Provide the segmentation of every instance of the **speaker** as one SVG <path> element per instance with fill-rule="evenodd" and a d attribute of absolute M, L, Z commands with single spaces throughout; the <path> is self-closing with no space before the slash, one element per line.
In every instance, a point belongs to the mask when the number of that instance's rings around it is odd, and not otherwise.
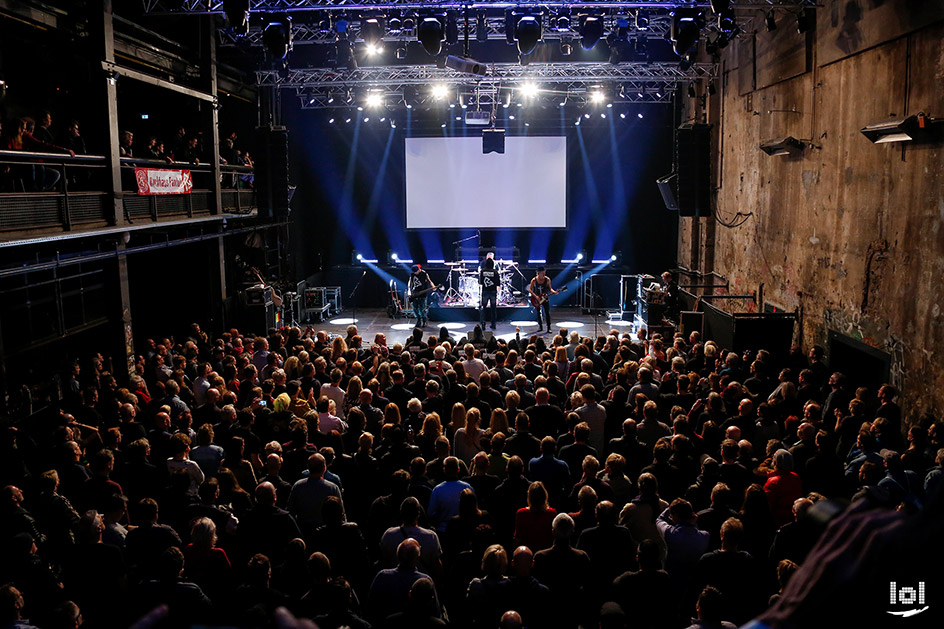
<path fill-rule="evenodd" d="M 676 199 L 680 216 L 711 216 L 710 199 L 710 136 L 711 124 L 683 124 L 676 131 Z"/>
<path fill-rule="evenodd" d="M 257 127 L 255 131 L 254 154 L 254 184 L 259 215 L 272 218 L 286 218 L 290 211 L 291 190 L 289 184 L 288 133 L 284 127 Z"/>
<path fill-rule="evenodd" d="M 677 174 L 673 173 L 656 180 L 656 182 L 667 209 L 673 211 L 679 211 L 676 189 L 677 187 Z"/>

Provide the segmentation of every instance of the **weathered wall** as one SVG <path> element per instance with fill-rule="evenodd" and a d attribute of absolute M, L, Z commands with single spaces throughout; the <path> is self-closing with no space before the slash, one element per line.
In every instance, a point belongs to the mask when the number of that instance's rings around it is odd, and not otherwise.
<path fill-rule="evenodd" d="M 717 94 L 700 113 L 698 103 L 688 103 L 688 115 L 717 120 L 716 215 L 728 223 L 738 211 L 753 214 L 741 227 L 706 229 L 709 219 L 680 219 L 679 264 L 701 269 L 711 267 L 730 278 L 732 292 L 751 292 L 763 284 L 767 303 L 802 314 L 798 339 L 805 346 L 825 342 L 829 330 L 839 331 L 891 354 L 893 381 L 903 389 L 906 410 L 944 412 L 944 327 L 942 321 L 944 274 L 944 145 L 873 144 L 858 131 L 870 122 L 920 112 L 944 118 L 944 24 L 938 14 L 919 22 L 903 20 L 889 30 L 887 4 L 905 6 L 904 2 L 886 3 L 881 12 L 862 8 L 850 22 L 847 2 L 828 1 L 818 13 L 817 33 L 797 34 L 793 24 L 782 20 L 776 36 L 762 32 L 741 39 L 724 51 L 723 77 Z M 761 141 L 790 135 L 816 145 L 795 158 L 769 157 L 757 148 Z M 763 32 L 762 18 L 754 23 Z"/>

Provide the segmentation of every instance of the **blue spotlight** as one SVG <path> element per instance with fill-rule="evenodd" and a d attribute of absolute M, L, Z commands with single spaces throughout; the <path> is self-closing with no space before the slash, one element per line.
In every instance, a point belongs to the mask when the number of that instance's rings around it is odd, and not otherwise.
<path fill-rule="evenodd" d="M 614 254 L 610 256 L 610 261 L 613 262 L 617 260 L 617 256 Z"/>
<path fill-rule="evenodd" d="M 583 253 L 578 253 L 575 258 L 577 261 L 583 260 L 584 256 Z"/>

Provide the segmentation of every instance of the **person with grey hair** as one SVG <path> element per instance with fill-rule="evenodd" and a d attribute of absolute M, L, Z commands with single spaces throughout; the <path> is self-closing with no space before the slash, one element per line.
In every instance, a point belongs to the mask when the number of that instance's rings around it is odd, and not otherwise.
<path fill-rule="evenodd" d="M 792 508 L 794 501 L 802 496 L 802 482 L 799 476 L 793 471 L 794 465 L 794 459 L 789 450 L 779 449 L 773 455 L 773 471 L 769 472 L 764 487 L 768 500 L 775 525 L 779 527 L 793 520 Z"/>
<path fill-rule="evenodd" d="M 549 589 L 553 617 L 560 619 L 559 626 L 575 626 L 586 615 L 585 592 L 590 583 L 591 573 L 591 562 L 586 552 L 573 548 L 571 544 L 571 539 L 575 531 L 575 523 L 569 515 L 561 513 L 554 518 L 551 525 L 554 538 L 552 547 L 538 552 L 534 555 L 533 576 Z"/>

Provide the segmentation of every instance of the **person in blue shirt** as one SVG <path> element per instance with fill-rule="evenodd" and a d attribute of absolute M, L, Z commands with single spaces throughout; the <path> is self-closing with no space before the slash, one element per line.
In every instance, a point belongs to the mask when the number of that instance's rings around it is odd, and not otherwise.
<path fill-rule="evenodd" d="M 458 458 L 451 456 L 445 459 L 443 469 L 445 480 L 437 485 L 433 490 L 430 498 L 428 514 L 430 520 L 440 533 L 445 532 L 447 521 L 459 513 L 459 507 L 460 495 L 464 489 L 474 490 L 469 484 L 459 479 L 460 466 Z"/>

